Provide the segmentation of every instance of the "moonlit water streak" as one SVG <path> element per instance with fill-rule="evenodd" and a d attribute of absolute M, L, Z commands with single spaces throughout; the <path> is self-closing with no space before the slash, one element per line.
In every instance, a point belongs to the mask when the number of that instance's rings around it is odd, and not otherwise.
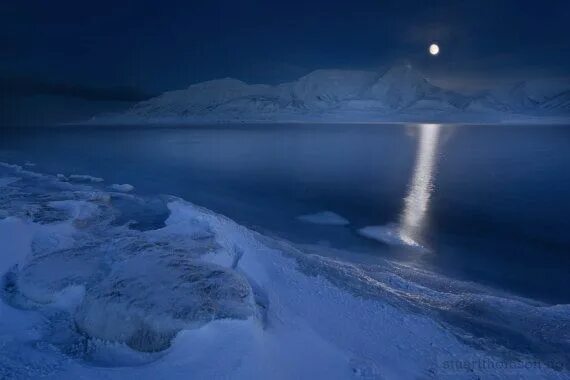
<path fill-rule="evenodd" d="M 441 124 L 421 124 L 419 127 L 419 138 L 418 151 L 412 179 L 408 193 L 405 199 L 405 206 L 400 221 L 399 233 L 400 237 L 405 243 L 418 246 L 417 239 L 424 225 L 425 218 L 428 210 L 431 193 L 433 189 L 433 177 L 438 143 Z"/>
<path fill-rule="evenodd" d="M 391 223 L 383 226 L 370 226 L 359 229 L 359 233 L 366 237 L 384 242 L 390 245 L 408 245 L 423 248 L 420 242 L 422 232 L 425 226 L 425 221 L 433 188 L 433 179 L 441 124 L 418 124 L 419 138 L 415 164 L 408 191 L 404 201 L 404 208 L 400 216 L 398 224 Z"/>

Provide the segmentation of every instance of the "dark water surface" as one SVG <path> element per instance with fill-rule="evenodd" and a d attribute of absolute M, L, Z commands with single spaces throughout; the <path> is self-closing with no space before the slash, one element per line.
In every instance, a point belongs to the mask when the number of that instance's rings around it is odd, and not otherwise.
<path fill-rule="evenodd" d="M 0 161 L 19 164 L 29 161 L 37 165 L 32 170 L 55 174 L 87 174 L 105 179 L 104 186 L 116 183 L 132 183 L 138 193 L 176 195 L 225 215 L 255 230 L 287 239 L 299 244 L 312 244 L 354 252 L 348 259 L 374 261 L 375 257 L 390 258 L 456 278 L 475 282 L 553 303 L 570 303 L 570 126 L 366 125 L 298 125 L 253 125 L 170 127 L 68 127 L 0 130 Z M 388 244 L 361 236 L 357 231 L 368 226 L 386 226 L 392 224 L 418 241 L 428 250 Z M 330 226 L 304 223 L 297 216 L 326 210 L 332 211 L 350 220 L 349 226 Z M 142 225 L 159 223 L 166 215 L 128 215 Z"/>

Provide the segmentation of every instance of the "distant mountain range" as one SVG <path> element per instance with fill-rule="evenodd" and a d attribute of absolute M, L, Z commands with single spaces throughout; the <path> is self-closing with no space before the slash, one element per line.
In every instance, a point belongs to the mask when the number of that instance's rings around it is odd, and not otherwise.
<path fill-rule="evenodd" d="M 486 91 L 476 95 L 467 95 L 444 89 L 433 84 L 410 65 L 397 65 L 382 73 L 367 71 L 329 70 L 317 70 L 295 81 L 274 86 L 261 84 L 250 85 L 239 80 L 230 78 L 213 80 L 195 84 L 183 90 L 169 91 L 151 99 L 139 102 L 127 111 L 120 114 L 100 116 L 92 119 L 91 123 L 188 123 L 211 122 L 288 122 L 292 121 L 355 122 L 394 121 L 427 122 L 450 122 L 473 121 L 490 122 L 540 120 L 547 118 L 565 120 L 570 118 L 570 89 L 544 82 L 522 82 L 510 87 Z"/>

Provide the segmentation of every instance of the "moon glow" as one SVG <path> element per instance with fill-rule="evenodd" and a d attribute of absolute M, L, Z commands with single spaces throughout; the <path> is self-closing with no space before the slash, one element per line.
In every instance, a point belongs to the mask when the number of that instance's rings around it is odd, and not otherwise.
<path fill-rule="evenodd" d="M 440 50 L 438 45 L 434 43 L 429 46 L 429 53 L 434 56 L 438 55 Z"/>

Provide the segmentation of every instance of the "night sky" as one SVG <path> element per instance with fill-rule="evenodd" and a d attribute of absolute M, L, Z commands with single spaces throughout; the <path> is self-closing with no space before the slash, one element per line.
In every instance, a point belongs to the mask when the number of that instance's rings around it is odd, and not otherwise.
<path fill-rule="evenodd" d="M 166 90 L 183 88 L 194 82 L 229 76 L 249 82 L 276 83 L 295 79 L 317 68 L 380 69 L 401 61 L 410 62 L 439 84 L 455 88 L 475 89 L 495 84 L 535 78 L 570 78 L 570 1 L 479 0 L 475 1 L 358 1 L 235 0 L 229 1 L 130 1 L 4 0 L 0 5 L 0 108 L 5 122 L 15 122 L 28 107 L 49 119 L 57 116 L 60 109 L 69 109 L 61 99 L 52 102 L 45 99 L 54 97 L 73 99 L 76 105 L 73 116 L 113 108 L 110 103 L 130 104 Z M 427 45 L 436 40 L 443 50 L 437 58 L 427 56 Z"/>

